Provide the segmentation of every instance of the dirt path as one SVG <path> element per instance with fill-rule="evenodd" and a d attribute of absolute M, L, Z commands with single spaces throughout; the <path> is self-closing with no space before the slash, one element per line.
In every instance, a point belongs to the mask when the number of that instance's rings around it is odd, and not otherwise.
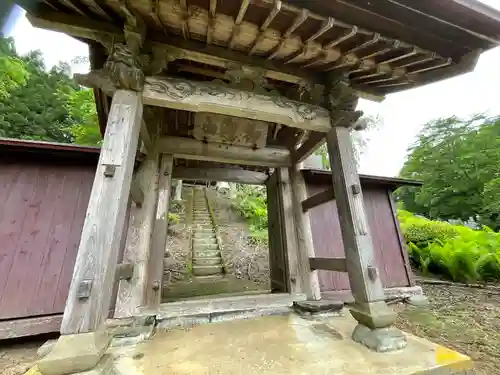
<path fill-rule="evenodd" d="M 424 292 L 429 298 L 431 305 L 428 310 L 420 310 L 405 306 L 400 306 L 401 311 L 398 323 L 399 328 L 451 348 L 468 355 L 476 362 L 476 375 L 500 375 L 500 292 L 483 289 L 437 285 L 423 285 Z"/>
<path fill-rule="evenodd" d="M 42 336 L 30 339 L 23 339 L 0 341 L 0 374 L 5 375 L 22 375 L 36 363 L 37 359 L 37 349 L 44 344 L 49 338 L 53 338 L 53 336 L 41 337 Z"/>

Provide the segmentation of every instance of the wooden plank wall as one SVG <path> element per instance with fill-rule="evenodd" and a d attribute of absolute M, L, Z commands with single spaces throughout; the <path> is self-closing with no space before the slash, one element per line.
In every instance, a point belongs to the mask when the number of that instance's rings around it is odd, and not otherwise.
<path fill-rule="evenodd" d="M 372 185 L 367 186 L 362 184 L 365 206 L 373 242 L 376 260 L 384 288 L 410 286 L 410 281 L 407 271 L 399 237 L 391 208 L 387 187 Z M 310 218 L 316 257 L 344 257 L 344 249 L 341 236 L 339 219 L 335 200 L 314 208 L 310 212 Z M 319 271 L 319 277 L 321 291 L 337 291 L 350 289 L 348 277 L 346 273 L 331 271 Z M 308 197 L 326 190 L 331 186 L 323 185 L 314 185 L 308 184 Z"/>
<path fill-rule="evenodd" d="M 93 179 L 95 166 L 52 162 L 33 158 L 29 161 L 2 157 L 0 166 L 0 319 L 18 318 L 62 313 L 64 309 L 80 237 Z"/>

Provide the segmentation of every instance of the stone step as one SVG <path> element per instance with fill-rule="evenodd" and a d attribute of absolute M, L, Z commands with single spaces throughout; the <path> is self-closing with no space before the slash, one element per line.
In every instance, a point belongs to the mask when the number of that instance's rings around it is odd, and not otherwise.
<path fill-rule="evenodd" d="M 215 238 L 209 239 L 202 239 L 194 238 L 193 241 L 193 247 L 196 248 L 205 247 L 212 248 L 216 248 L 217 244 L 216 240 Z"/>
<path fill-rule="evenodd" d="M 206 276 L 218 274 L 222 274 L 223 270 L 222 264 L 218 266 L 193 266 L 193 274 L 196 276 Z"/>
<path fill-rule="evenodd" d="M 213 232 L 209 233 L 211 232 L 206 233 L 202 232 L 195 232 L 193 238 L 196 239 L 215 239 L 216 237 L 215 233 Z"/>
<path fill-rule="evenodd" d="M 214 230 L 212 226 L 208 227 L 209 226 L 205 227 L 194 227 L 193 229 L 193 233 L 214 233 Z"/>
<path fill-rule="evenodd" d="M 193 231 L 195 232 L 199 230 L 202 231 L 206 231 L 208 230 L 213 231 L 213 225 L 210 223 L 193 223 Z"/>
<path fill-rule="evenodd" d="M 204 253 L 214 254 L 212 253 L 214 252 L 218 253 L 214 255 L 209 255 L 209 257 L 213 256 L 217 256 L 220 251 L 218 246 L 210 245 L 212 246 L 205 246 L 207 245 L 203 246 L 193 247 L 193 252 L 195 255 L 200 254 L 202 255 L 200 256 L 208 256 Z"/>
<path fill-rule="evenodd" d="M 222 265 L 222 259 L 219 257 L 195 257 L 197 258 L 193 258 L 193 266 L 207 266 L 218 265 Z"/>
<path fill-rule="evenodd" d="M 201 249 L 199 250 L 194 250 L 193 254 L 194 252 L 193 258 L 210 258 L 217 257 L 220 255 L 220 251 L 217 249 L 212 250 L 206 249 Z"/>

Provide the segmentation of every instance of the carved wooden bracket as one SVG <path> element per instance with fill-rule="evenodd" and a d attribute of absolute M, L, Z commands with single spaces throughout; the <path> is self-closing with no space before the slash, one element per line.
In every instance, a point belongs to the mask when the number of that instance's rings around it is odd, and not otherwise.
<path fill-rule="evenodd" d="M 356 130 L 362 130 L 367 123 L 364 121 L 358 123 L 358 121 L 363 114 L 363 112 L 356 109 L 359 98 L 355 91 L 344 82 L 342 74 L 337 73 L 327 74 L 324 96 L 324 107 L 328 109 L 330 113 L 332 127 L 338 126 L 350 128 L 354 128 Z"/>

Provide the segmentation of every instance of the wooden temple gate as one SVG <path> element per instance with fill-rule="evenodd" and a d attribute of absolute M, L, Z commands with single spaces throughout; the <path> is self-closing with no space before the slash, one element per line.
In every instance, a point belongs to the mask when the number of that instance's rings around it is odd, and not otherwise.
<path fill-rule="evenodd" d="M 356 107 L 359 96 L 380 100 L 384 95 L 472 70 L 481 51 L 499 44 L 500 16 L 491 9 L 471 0 L 450 0 L 436 7 L 432 1 L 372 1 L 356 0 L 313 2 L 268 0 L 48 0 L 27 6 L 29 20 L 36 26 L 64 32 L 89 43 L 92 72 L 75 77 L 81 84 L 94 88 L 104 140 L 91 195 L 61 329 L 62 335 L 50 356 L 38 365 L 44 375 L 82 371 L 96 365 L 108 343 L 102 329 L 112 303 L 115 281 L 120 280 L 115 316 L 126 317 L 138 315 L 142 310 L 157 311 L 160 305 L 163 254 L 167 233 L 167 214 L 173 175 L 253 183 L 276 179 L 277 199 L 283 215 L 281 237 L 270 240 L 284 243 L 287 257 L 283 271 L 289 293 L 305 293 L 310 300 L 321 299 L 317 269 L 347 272 L 355 302 L 350 312 L 359 323 L 352 337 L 361 343 L 378 342 L 380 329 L 390 328 L 397 315 L 384 303 L 384 294 L 375 258 L 350 136 L 351 131 L 364 128 Z M 346 259 L 316 259 L 307 210 L 336 196 Z M 332 172 L 332 190 L 308 199 L 299 164 L 326 140 Z M 140 207 L 132 218 L 137 246 L 125 253 L 120 265 L 118 261 L 131 200 Z M 396 348 L 404 347 L 404 336 L 387 329 Z M 74 361 L 82 357 L 81 348 L 87 347 L 85 361 Z M 139 167 L 134 169 L 137 156 L 142 155 Z"/>

